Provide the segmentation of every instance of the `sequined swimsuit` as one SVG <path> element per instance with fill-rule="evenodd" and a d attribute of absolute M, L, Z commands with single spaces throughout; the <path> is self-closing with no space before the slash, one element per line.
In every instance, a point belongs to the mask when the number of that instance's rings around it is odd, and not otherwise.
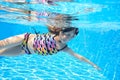
<path fill-rule="evenodd" d="M 55 42 L 54 37 L 57 36 L 49 33 L 47 34 L 40 34 L 36 35 L 36 37 L 34 39 L 33 48 L 35 53 L 42 55 L 51 55 L 56 53 L 61 50 L 62 50 L 68 46 L 66 45 L 61 49 L 57 49 L 56 44 L 56 40 Z M 30 54 L 31 54 L 31 53 L 27 45 L 28 43 L 29 35 L 31 34 L 28 33 L 26 34 L 25 35 L 22 45 L 22 49 L 26 52 L 24 53 Z"/>

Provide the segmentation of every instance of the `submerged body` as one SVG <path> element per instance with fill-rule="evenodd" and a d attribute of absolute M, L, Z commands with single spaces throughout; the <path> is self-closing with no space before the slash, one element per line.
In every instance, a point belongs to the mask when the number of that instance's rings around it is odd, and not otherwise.
<path fill-rule="evenodd" d="M 49 33 L 41 34 L 29 34 L 27 33 L 11 37 L 0 41 L 0 50 L 2 49 L 4 49 L 3 52 L 0 51 L 2 53 L 5 53 L 0 55 L 5 55 L 6 48 L 7 49 L 12 48 L 13 46 L 13 48 L 17 46 L 17 47 L 19 46 L 21 50 L 21 52 L 26 51 L 27 54 L 29 54 L 37 52 L 37 51 L 42 54 L 41 51 L 44 53 L 47 51 L 47 52 L 52 54 L 52 52 L 56 50 L 58 51 L 62 50 L 64 46 L 65 47 L 66 46 L 66 42 L 67 42 L 76 35 L 75 32 L 76 30 L 76 34 L 78 32 L 78 28 L 73 28 L 73 31 L 71 32 L 69 32 L 69 34 L 73 32 L 74 34 L 68 36 L 67 37 L 65 33 L 65 35 L 61 32 L 58 36 L 58 34 Z M 25 49 L 27 49 L 27 48 L 28 46 L 29 51 Z M 22 46 L 23 48 L 23 49 L 21 48 Z M 53 50 L 54 48 L 55 50 Z"/>
<path fill-rule="evenodd" d="M 31 34 L 25 33 L 20 35 L 12 36 L 3 40 L 0 40 L 0 56 L 15 56 L 22 55 L 26 53 L 29 54 L 33 54 L 35 53 L 43 55 L 51 55 L 60 51 L 66 52 L 67 53 L 73 56 L 78 59 L 83 61 L 86 62 L 94 67 L 99 70 L 100 68 L 95 64 L 90 61 L 81 55 L 75 52 L 69 47 L 67 46 L 67 42 L 71 40 L 73 38 L 78 34 L 78 28 L 72 27 L 71 28 L 70 21 L 75 18 L 72 18 L 74 17 L 64 15 L 60 15 L 56 14 L 54 17 L 52 16 L 53 19 L 47 19 L 46 18 L 47 22 L 46 24 L 50 32 L 48 35 L 48 33 L 42 34 Z M 4 9 L 4 8 L 8 10 L 9 11 L 16 11 L 21 12 L 23 13 L 33 15 L 31 16 L 26 16 L 28 17 L 23 19 L 27 19 L 29 21 L 35 21 L 40 20 L 36 17 L 39 16 L 39 14 L 39 13 L 38 13 L 34 11 L 28 11 L 20 9 L 16 9 L 5 7 L 1 9 L 5 10 Z M 10 1 L 15 3 L 18 4 L 25 4 L 25 2 L 19 3 L 21 2 L 14 2 L 14 0 L 7 0 L 5 1 Z M 50 14 L 46 13 L 42 14 L 43 15 L 46 16 L 50 16 Z M 52 1 L 54 0 L 50 0 Z"/>
<path fill-rule="evenodd" d="M 31 40 L 32 46 L 33 48 L 29 50 L 29 47 L 27 45 L 29 42 L 28 41 L 30 34 L 31 33 L 27 33 L 26 35 L 25 33 L 24 41 L 23 39 L 22 46 L 23 50 L 28 54 L 32 54 L 32 52 L 42 55 L 51 55 L 58 52 L 59 51 L 60 51 L 67 47 L 67 46 L 66 44 L 63 48 L 59 49 L 58 40 L 57 42 L 56 35 L 54 34 L 49 33 L 45 34 L 38 34 L 34 35 L 34 40 Z M 30 51 L 30 50 L 34 50 L 35 51 Z"/>
<path fill-rule="evenodd" d="M 70 48 L 68 47 L 66 43 L 78 34 L 78 28 L 73 28 L 73 27 L 71 28 L 66 28 L 60 31 L 59 34 L 55 34 L 51 33 L 47 34 L 28 34 L 28 36 L 26 33 L 24 34 L 19 35 L 8 38 L 0 41 L 0 56 L 15 56 L 22 55 L 26 53 L 29 54 L 33 54 L 35 53 L 43 55 L 51 55 L 58 52 L 58 51 L 62 51 L 68 53 L 73 56 L 80 60 L 84 61 L 88 63 L 94 67 L 99 70 L 100 68 L 96 65 L 84 57 L 76 53 Z M 26 38 L 26 34 L 27 36 Z"/>

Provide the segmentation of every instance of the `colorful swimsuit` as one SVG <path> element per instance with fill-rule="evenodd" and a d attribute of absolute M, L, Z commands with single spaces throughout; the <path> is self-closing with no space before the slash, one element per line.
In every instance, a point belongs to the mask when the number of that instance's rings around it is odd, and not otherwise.
<path fill-rule="evenodd" d="M 56 45 L 56 41 L 54 39 L 55 35 L 48 33 L 49 34 L 44 34 L 40 35 L 42 34 L 37 34 L 35 38 L 34 39 L 33 48 L 35 53 L 43 55 L 51 55 L 58 52 L 58 51 L 62 50 L 68 46 L 66 45 L 61 49 L 57 49 Z M 27 45 L 29 37 L 30 34 L 28 32 L 26 35 L 25 33 L 25 37 L 22 44 L 22 48 L 27 54 L 31 54 L 31 53 Z"/>
<path fill-rule="evenodd" d="M 24 53 L 31 54 L 30 50 L 28 48 L 28 44 L 27 46 L 28 42 L 28 41 L 30 33 L 26 33 L 24 36 L 24 39 L 22 43 L 21 48 L 26 52 Z"/>

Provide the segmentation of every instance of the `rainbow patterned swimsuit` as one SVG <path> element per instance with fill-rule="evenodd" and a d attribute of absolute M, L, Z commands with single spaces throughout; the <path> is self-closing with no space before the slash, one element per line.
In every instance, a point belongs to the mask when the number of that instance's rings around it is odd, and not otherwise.
<path fill-rule="evenodd" d="M 42 55 L 51 55 L 56 53 L 61 50 L 65 49 L 67 46 L 66 44 L 63 48 L 59 49 L 57 49 L 56 44 L 56 40 L 55 42 L 54 37 L 57 36 L 49 33 L 46 34 L 36 34 L 36 37 L 34 39 L 33 48 L 35 53 Z M 26 52 L 24 53 L 30 54 L 31 54 L 31 53 L 28 47 L 28 42 L 30 33 L 27 33 L 27 35 L 26 33 L 22 44 L 22 49 Z"/>
<path fill-rule="evenodd" d="M 43 35 L 39 34 L 34 38 L 34 41 L 33 46 L 35 53 L 37 53 L 43 55 L 52 55 L 53 53 L 57 53 L 58 51 L 56 48 L 56 41 L 54 39 L 55 35 L 52 35 L 48 33 L 49 34 L 41 34 Z"/>

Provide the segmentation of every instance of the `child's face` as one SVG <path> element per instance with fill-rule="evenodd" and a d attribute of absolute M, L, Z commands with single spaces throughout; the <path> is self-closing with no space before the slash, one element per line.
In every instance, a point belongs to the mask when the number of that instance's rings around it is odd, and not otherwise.
<path fill-rule="evenodd" d="M 74 37 L 78 34 L 78 28 L 75 28 L 70 31 L 66 32 L 60 32 L 60 34 L 59 35 L 61 40 L 65 43 L 72 39 Z"/>

